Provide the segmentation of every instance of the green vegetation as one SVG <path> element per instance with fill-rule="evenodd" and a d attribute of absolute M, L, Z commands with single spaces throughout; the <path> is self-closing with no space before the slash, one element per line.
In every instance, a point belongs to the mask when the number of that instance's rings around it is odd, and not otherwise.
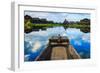
<path fill-rule="evenodd" d="M 25 31 L 27 32 L 31 32 L 33 30 L 34 31 L 39 29 L 46 30 L 48 28 L 56 27 L 59 26 L 63 26 L 65 28 L 79 28 L 81 31 L 86 32 L 90 32 L 90 25 L 86 25 L 76 24 L 71 24 L 67 25 L 63 24 L 34 24 L 28 21 L 25 25 Z"/>
<path fill-rule="evenodd" d="M 66 25 L 65 28 L 77 28 L 81 30 L 81 31 L 86 33 L 89 32 L 90 32 L 90 25 L 84 25 L 78 24 L 75 24 L 71 25 Z"/>
<path fill-rule="evenodd" d="M 39 29 L 46 30 L 48 28 L 56 27 L 61 26 L 62 26 L 66 29 L 67 28 L 77 28 L 86 33 L 89 32 L 90 32 L 90 19 L 84 18 L 86 19 L 83 19 L 78 22 L 72 22 L 74 21 L 70 22 L 65 19 L 66 20 L 62 23 L 56 23 L 52 21 L 48 21 L 45 19 L 33 18 L 27 15 L 24 17 L 24 29 L 25 33 L 28 33 L 32 31 L 38 31 Z"/>

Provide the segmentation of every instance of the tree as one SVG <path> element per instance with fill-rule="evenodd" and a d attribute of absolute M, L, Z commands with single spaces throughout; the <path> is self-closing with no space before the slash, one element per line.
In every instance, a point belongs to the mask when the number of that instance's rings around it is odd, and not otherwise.
<path fill-rule="evenodd" d="M 64 24 L 69 24 L 69 22 L 65 19 L 63 23 Z"/>
<path fill-rule="evenodd" d="M 85 18 L 81 20 L 80 19 L 80 24 L 89 25 L 90 25 L 90 19 Z"/>
<path fill-rule="evenodd" d="M 25 15 L 24 17 L 24 21 L 25 25 L 27 22 L 32 20 L 32 17 L 28 15 Z"/>

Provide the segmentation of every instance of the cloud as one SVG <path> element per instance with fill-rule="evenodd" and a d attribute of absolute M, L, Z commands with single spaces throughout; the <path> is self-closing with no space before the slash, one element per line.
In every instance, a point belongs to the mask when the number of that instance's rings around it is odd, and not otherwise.
<path fill-rule="evenodd" d="M 90 14 L 84 13 L 75 13 L 61 12 L 42 12 L 36 11 L 38 12 L 34 11 L 25 11 L 24 15 L 30 15 L 32 17 L 45 18 L 45 19 L 57 22 L 62 22 L 66 19 L 69 21 L 80 21 L 81 19 L 88 18 L 90 19 Z"/>
<path fill-rule="evenodd" d="M 42 12 L 30 11 L 25 11 L 25 15 L 29 15 L 34 18 L 34 17 L 45 18 L 48 16 L 49 16 L 50 13 L 46 12 Z"/>

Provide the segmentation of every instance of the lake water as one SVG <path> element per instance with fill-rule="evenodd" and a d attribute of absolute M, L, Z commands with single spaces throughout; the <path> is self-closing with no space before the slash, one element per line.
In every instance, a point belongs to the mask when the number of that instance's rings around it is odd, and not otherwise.
<path fill-rule="evenodd" d="M 40 53 L 44 48 L 45 50 L 45 46 L 46 47 L 48 43 L 48 39 L 52 36 L 57 36 L 59 34 L 62 36 L 67 36 L 69 38 L 70 42 L 70 43 L 76 50 L 79 54 L 80 54 L 81 58 L 85 59 L 90 58 L 90 33 L 85 33 L 81 31 L 80 30 L 80 29 L 73 28 L 69 28 L 65 29 L 62 27 L 52 27 L 54 28 L 49 28 L 45 30 L 34 31 L 30 33 L 26 34 L 25 32 L 24 36 L 25 34 L 24 47 L 24 60 L 27 61 L 34 61 L 34 60 Z"/>

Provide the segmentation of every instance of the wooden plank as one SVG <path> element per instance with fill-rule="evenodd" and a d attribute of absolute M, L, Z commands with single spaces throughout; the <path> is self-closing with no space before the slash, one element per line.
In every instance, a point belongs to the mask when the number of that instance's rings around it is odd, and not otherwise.
<path fill-rule="evenodd" d="M 67 59 L 67 57 L 66 48 L 64 47 L 58 47 L 60 46 L 52 48 L 51 60 L 62 60 Z"/>

